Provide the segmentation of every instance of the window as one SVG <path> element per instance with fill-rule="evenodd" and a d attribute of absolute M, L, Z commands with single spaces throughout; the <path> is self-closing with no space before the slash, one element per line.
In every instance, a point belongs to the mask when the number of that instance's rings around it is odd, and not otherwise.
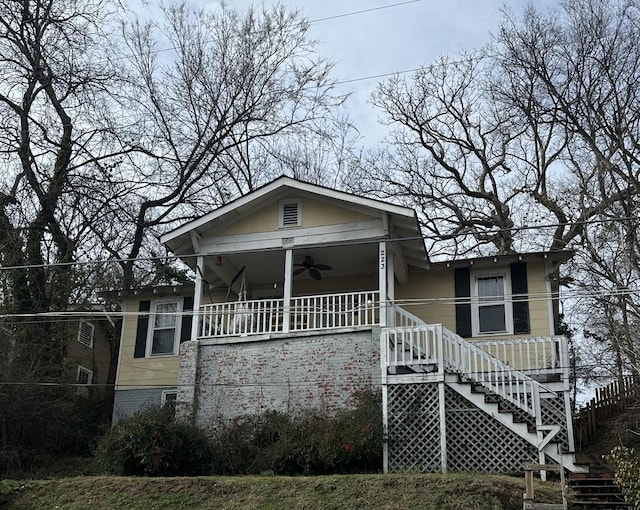
<path fill-rule="evenodd" d="M 94 333 L 95 329 L 94 325 L 89 322 L 81 321 L 79 325 L 78 338 L 78 342 L 84 345 L 89 348 L 93 348 Z"/>
<path fill-rule="evenodd" d="M 511 334 L 513 331 L 512 310 L 510 298 L 508 291 L 510 285 L 508 274 L 504 273 L 476 274 L 473 279 L 474 283 L 472 290 L 472 315 L 473 335 L 502 334 Z"/>
<path fill-rule="evenodd" d="M 454 289 L 456 300 L 455 309 L 456 333 L 465 338 L 482 335 L 531 333 L 529 310 L 527 262 L 519 261 L 504 267 L 472 271 L 469 267 L 458 267 L 454 269 Z"/>
<path fill-rule="evenodd" d="M 175 403 L 177 399 L 177 390 L 163 390 L 162 393 L 161 401 L 161 405 L 175 405 Z"/>
<path fill-rule="evenodd" d="M 294 227 L 301 226 L 301 204 L 300 200 L 288 200 L 280 202 L 280 222 L 279 220 L 280 227 Z"/>
<path fill-rule="evenodd" d="M 84 385 L 90 385 L 92 382 L 92 375 L 93 375 L 92 371 L 80 365 L 79 364 L 77 374 L 77 383 Z"/>
<path fill-rule="evenodd" d="M 179 343 L 189 340 L 191 335 L 192 313 L 187 313 L 183 316 L 183 311 L 191 311 L 193 307 L 193 298 L 189 296 L 182 298 L 166 298 L 155 301 L 142 299 L 138 305 L 138 316 L 133 357 L 138 358 L 177 355 Z"/>
<path fill-rule="evenodd" d="M 180 302 L 176 301 L 165 301 L 153 303 L 153 313 L 151 319 L 151 326 L 149 330 L 148 346 L 147 348 L 149 356 L 164 355 L 172 355 L 176 353 L 177 342 L 179 335 L 179 326 Z"/>

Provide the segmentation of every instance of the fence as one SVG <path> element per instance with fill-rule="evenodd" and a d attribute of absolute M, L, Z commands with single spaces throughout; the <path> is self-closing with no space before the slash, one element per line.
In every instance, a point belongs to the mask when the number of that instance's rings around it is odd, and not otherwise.
<path fill-rule="evenodd" d="M 620 381 L 614 381 L 607 386 L 596 389 L 596 396 L 574 415 L 574 429 L 577 449 L 585 448 L 593 443 L 599 429 L 602 425 L 603 420 L 616 416 L 630 407 L 640 398 L 640 385 L 637 377 L 631 376 L 626 376 Z"/>

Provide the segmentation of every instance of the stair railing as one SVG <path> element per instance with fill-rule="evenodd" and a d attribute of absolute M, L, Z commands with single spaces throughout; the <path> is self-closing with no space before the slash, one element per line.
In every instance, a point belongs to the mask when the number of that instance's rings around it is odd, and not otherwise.
<path fill-rule="evenodd" d="M 461 375 L 482 386 L 523 410 L 533 417 L 540 417 L 540 393 L 547 393 L 557 396 L 555 392 L 523 373 L 517 370 L 456 334 L 446 329 L 442 325 L 438 325 L 442 333 L 443 356 L 446 366 Z"/>
<path fill-rule="evenodd" d="M 540 395 L 546 393 L 557 397 L 555 392 L 470 342 L 445 328 L 440 324 L 424 324 L 383 329 L 383 343 L 386 347 L 385 360 L 388 366 L 402 366 L 433 365 L 438 367 L 438 372 L 443 374 L 448 370 L 456 373 L 470 382 L 481 385 L 491 392 L 517 407 L 536 419 L 536 424 L 541 425 L 541 412 Z"/>

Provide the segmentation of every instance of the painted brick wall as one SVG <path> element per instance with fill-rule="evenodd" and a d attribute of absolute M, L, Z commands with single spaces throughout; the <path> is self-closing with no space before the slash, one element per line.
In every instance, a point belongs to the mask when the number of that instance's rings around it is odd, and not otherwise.
<path fill-rule="evenodd" d="M 297 337 L 228 344 L 217 344 L 202 342 L 186 342 L 182 347 L 178 397 L 178 414 L 185 419 L 192 418 L 197 425 L 204 426 L 212 425 L 218 417 L 230 418 L 236 416 L 259 413 L 270 409 L 290 411 L 313 407 L 334 411 L 349 406 L 354 392 L 380 383 L 379 328 L 372 331 L 347 332 L 330 335 Z"/>

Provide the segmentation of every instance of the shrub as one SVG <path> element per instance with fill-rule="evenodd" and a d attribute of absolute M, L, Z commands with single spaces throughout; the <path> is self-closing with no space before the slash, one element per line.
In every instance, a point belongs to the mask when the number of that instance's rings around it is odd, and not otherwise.
<path fill-rule="evenodd" d="M 113 426 L 98 442 L 95 453 L 98 464 L 107 471 L 118 474 L 154 476 L 168 476 L 209 474 L 212 463 L 212 455 L 211 446 L 205 433 L 196 427 L 175 421 L 172 408 L 164 407 L 159 409 L 149 409 L 138 414 Z"/>
<path fill-rule="evenodd" d="M 635 452 L 633 448 L 621 447 L 615 447 L 606 459 L 607 462 L 614 466 L 615 470 L 616 480 L 622 491 L 625 496 L 626 501 L 631 504 L 633 508 L 640 508 L 640 456 Z"/>
<path fill-rule="evenodd" d="M 214 472 L 220 474 L 253 474 L 268 472 L 285 475 L 303 474 L 308 475 L 381 471 L 383 445 L 381 400 L 379 392 L 366 391 L 355 396 L 357 406 L 352 410 L 346 410 L 332 415 L 325 411 L 309 409 L 292 415 L 271 411 L 259 415 L 236 418 L 230 422 L 216 424 L 213 434 Z"/>
<path fill-rule="evenodd" d="M 49 464 L 51 459 L 72 455 L 88 455 L 108 420 L 104 417 L 105 397 L 101 391 L 90 391 L 85 395 L 79 395 L 74 388 L 66 386 L 43 386 L 35 385 L 25 385 L 7 386 L 0 391 L 0 429 L 5 433 L 0 433 L 0 475 L 5 473 L 14 476 L 21 476 L 30 471 Z"/>

